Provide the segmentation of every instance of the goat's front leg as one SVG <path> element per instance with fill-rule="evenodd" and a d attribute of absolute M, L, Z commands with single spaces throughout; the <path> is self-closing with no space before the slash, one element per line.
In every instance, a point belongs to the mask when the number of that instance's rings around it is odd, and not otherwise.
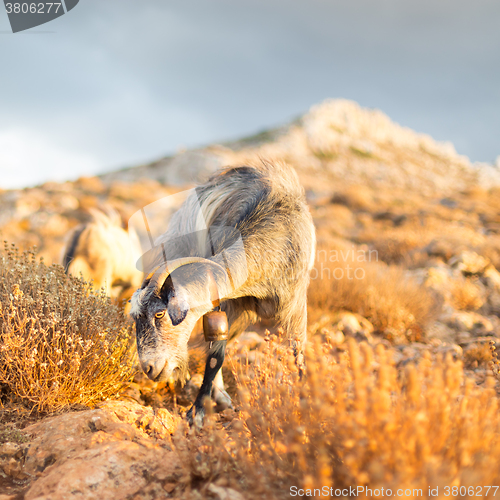
<path fill-rule="evenodd" d="M 216 403 L 215 410 L 216 412 L 220 412 L 228 408 L 233 409 L 232 401 L 230 395 L 225 391 L 224 384 L 222 374 L 222 369 L 217 373 L 213 382 L 212 393 L 212 400 Z"/>
<path fill-rule="evenodd" d="M 297 340 L 292 341 L 293 352 L 295 359 L 295 363 L 298 368 L 299 378 L 301 381 L 305 373 L 306 366 L 304 353 L 303 348 L 303 343 L 299 343 Z"/>
<path fill-rule="evenodd" d="M 292 326 L 288 325 L 288 332 L 298 333 L 298 335 L 292 337 L 292 341 L 291 344 L 293 348 L 293 352 L 295 359 L 296 366 L 298 367 L 299 377 L 302 381 L 306 370 L 306 365 L 304 351 L 307 339 L 307 306 L 305 302 L 302 308 L 303 313 L 294 317 L 290 322 Z M 296 309 L 300 311 L 300 308 Z"/>
<path fill-rule="evenodd" d="M 187 413 L 186 417 L 190 425 L 195 424 L 196 427 L 202 427 L 203 423 L 203 419 L 205 414 L 204 403 L 205 398 L 210 398 L 212 391 L 214 379 L 221 368 L 225 357 L 226 340 L 214 341 L 209 351 L 205 368 L 204 379 L 194 404 Z"/>

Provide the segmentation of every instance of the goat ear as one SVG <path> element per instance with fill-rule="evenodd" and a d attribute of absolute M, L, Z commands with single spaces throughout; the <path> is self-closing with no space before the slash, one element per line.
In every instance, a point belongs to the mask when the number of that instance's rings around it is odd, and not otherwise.
<path fill-rule="evenodd" d="M 182 289 L 178 285 L 175 289 L 170 275 L 165 281 L 160 291 L 160 297 L 167 306 L 167 311 L 173 326 L 176 326 L 184 320 L 189 310 L 189 306 Z"/>
<path fill-rule="evenodd" d="M 187 302 L 181 297 L 174 295 L 169 298 L 167 307 L 167 311 L 171 320 L 173 326 L 176 326 L 182 322 L 186 317 L 189 310 L 189 306 Z"/>

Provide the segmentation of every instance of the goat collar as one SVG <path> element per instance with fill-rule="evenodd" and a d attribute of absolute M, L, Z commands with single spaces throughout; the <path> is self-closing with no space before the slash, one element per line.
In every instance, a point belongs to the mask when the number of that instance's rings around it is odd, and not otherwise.
<path fill-rule="evenodd" d="M 228 322 L 226 313 L 220 310 L 220 300 L 217 285 L 211 269 L 209 267 L 208 272 L 208 281 L 210 293 L 210 296 L 214 310 L 208 313 L 203 316 L 203 329 L 206 342 L 211 342 L 223 340 L 227 340 L 228 336 Z"/>

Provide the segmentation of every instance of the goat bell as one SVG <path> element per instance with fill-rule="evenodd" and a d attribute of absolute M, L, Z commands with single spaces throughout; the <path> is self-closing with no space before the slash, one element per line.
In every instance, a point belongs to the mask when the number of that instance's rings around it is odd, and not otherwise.
<path fill-rule="evenodd" d="M 228 336 L 228 322 L 226 313 L 223 311 L 213 311 L 208 313 L 203 316 L 203 329 L 206 342 L 211 342 L 221 340 L 227 340 Z"/>

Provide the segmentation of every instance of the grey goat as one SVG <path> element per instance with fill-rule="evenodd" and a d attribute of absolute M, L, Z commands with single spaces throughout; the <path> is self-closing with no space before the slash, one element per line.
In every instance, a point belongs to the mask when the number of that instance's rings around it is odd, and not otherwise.
<path fill-rule="evenodd" d="M 296 339 L 295 356 L 300 369 L 303 363 L 302 349 L 307 336 L 307 289 L 315 255 L 315 230 L 302 187 L 294 169 L 284 164 L 273 164 L 263 161 L 260 165 L 232 167 L 218 172 L 191 194 L 173 217 L 167 230 L 155 243 L 154 249 L 144 256 L 143 266 L 150 272 L 131 300 L 131 314 L 136 323 L 137 349 L 142 368 L 151 380 L 165 380 L 171 377 L 182 379 L 187 375 L 188 341 L 197 321 L 212 310 L 220 297 L 222 310 L 227 314 L 229 328 L 228 341 L 242 332 L 249 323 L 261 318 L 274 318 L 291 339 Z M 187 418 L 191 424 L 201 425 L 204 417 L 204 398 L 224 394 L 220 369 L 223 363 L 227 340 L 217 340 L 209 346 L 203 382 L 193 407 L 188 411 Z"/>

